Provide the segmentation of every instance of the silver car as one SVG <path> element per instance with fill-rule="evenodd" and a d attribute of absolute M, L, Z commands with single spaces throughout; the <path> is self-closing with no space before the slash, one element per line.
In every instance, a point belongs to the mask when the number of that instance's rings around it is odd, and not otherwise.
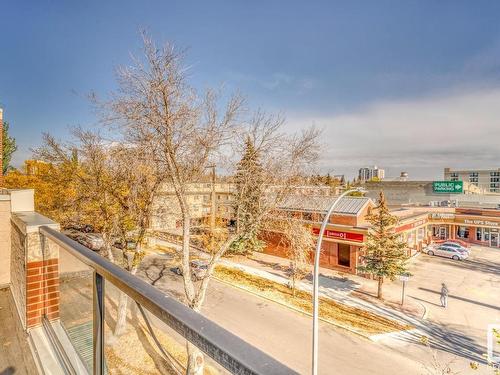
<path fill-rule="evenodd" d="M 190 262 L 191 274 L 191 278 L 193 281 L 197 281 L 202 279 L 206 276 L 208 269 L 208 262 L 203 260 L 194 260 Z M 178 274 L 179 275 L 183 275 L 181 266 L 174 268 L 174 272 Z"/>
<path fill-rule="evenodd" d="M 449 246 L 443 245 L 441 245 L 436 247 L 432 247 L 427 250 L 427 254 L 432 256 L 434 255 L 453 259 L 454 260 L 464 260 L 468 258 L 468 253 L 456 248 Z"/>
<path fill-rule="evenodd" d="M 92 250 L 97 251 L 101 250 L 104 246 L 104 242 L 103 238 L 100 234 L 96 233 L 88 233 L 73 229 L 67 229 L 62 232 L 72 239 L 78 242 L 84 246 Z"/>
<path fill-rule="evenodd" d="M 457 243 L 453 242 L 445 242 L 441 244 L 441 246 L 445 246 L 454 248 L 460 250 L 458 251 L 467 252 L 468 255 L 470 255 L 470 249 L 467 248 Z"/>

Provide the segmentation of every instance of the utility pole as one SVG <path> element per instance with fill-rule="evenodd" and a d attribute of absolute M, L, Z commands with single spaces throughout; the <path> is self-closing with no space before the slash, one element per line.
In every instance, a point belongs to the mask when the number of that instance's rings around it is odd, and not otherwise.
<path fill-rule="evenodd" d="M 216 176 L 215 165 L 211 165 L 206 168 L 212 168 L 211 177 L 212 182 L 211 185 L 211 190 L 212 188 L 211 195 L 211 208 L 210 227 L 211 231 L 213 232 L 215 228 L 216 222 L 216 191 L 215 187 L 216 183 Z"/>
<path fill-rule="evenodd" d="M 342 200 L 341 199 L 351 193 L 355 192 L 366 193 L 365 189 L 361 187 L 355 187 L 347 190 L 336 198 L 331 205 L 322 223 L 318 237 L 315 251 L 313 273 L 313 313 L 312 358 L 312 375 L 317 375 L 318 373 L 319 334 L 318 330 L 319 324 L 318 320 L 319 318 L 319 270 L 321 247 L 323 236 L 330 217 L 338 203 Z"/>

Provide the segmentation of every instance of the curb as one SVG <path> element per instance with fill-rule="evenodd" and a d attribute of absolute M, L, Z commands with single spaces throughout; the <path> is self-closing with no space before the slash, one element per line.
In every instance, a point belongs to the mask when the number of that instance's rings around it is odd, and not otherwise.
<path fill-rule="evenodd" d="M 258 273 L 254 273 L 248 270 L 248 268 L 253 269 L 252 267 L 247 267 L 247 266 L 232 262 L 224 262 L 221 264 L 244 273 L 265 279 L 269 281 L 277 283 L 286 286 L 286 279 L 280 280 L 269 278 Z M 361 307 L 357 304 L 353 304 L 348 302 L 342 301 L 337 300 L 325 293 L 320 292 L 320 297 L 326 298 L 336 302 L 342 304 L 349 306 L 358 308 L 362 310 L 379 315 L 391 320 L 401 323 L 400 320 L 385 316 L 384 314 L 375 310 L 375 311 L 368 309 L 365 307 Z M 312 291 L 307 288 L 301 287 L 300 284 L 296 287 L 301 291 L 312 294 Z M 427 312 L 426 307 L 422 305 L 424 310 L 424 316 Z M 415 319 L 414 317 L 408 316 L 411 319 Z M 264 273 L 268 273 L 267 271 L 263 271 Z M 414 322 L 410 324 L 415 325 Z M 426 319 L 424 317 L 420 319 Z M 335 325 L 337 323 L 331 323 Z M 376 308 L 381 308 L 376 306 Z M 402 314 L 406 315 L 405 313 Z"/>
<path fill-rule="evenodd" d="M 262 295 L 254 291 L 238 285 L 232 284 L 226 281 L 213 276 L 213 278 L 219 282 L 244 291 L 251 294 L 255 296 L 280 305 L 297 312 L 307 316 L 312 317 L 311 313 L 307 312 L 286 303 L 272 299 L 268 297 Z M 360 332 L 346 326 L 337 323 L 328 319 L 317 317 L 321 321 L 327 323 L 347 331 L 368 340 L 375 342 L 379 340 L 382 336 L 387 335 L 394 335 L 406 332 L 410 332 L 413 330 L 405 331 L 397 331 L 386 333 L 371 335 L 364 334 Z"/>
<path fill-rule="evenodd" d="M 428 312 L 429 313 L 428 309 L 423 303 L 419 301 L 414 299 L 415 302 L 421 306 L 422 306 L 422 307 L 424 311 L 424 313 L 423 313 L 421 318 L 422 320 L 426 320 L 428 316 Z"/>

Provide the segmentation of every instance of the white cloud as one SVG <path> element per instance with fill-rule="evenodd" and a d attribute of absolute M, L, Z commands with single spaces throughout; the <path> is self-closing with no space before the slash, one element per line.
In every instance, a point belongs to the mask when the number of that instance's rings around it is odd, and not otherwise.
<path fill-rule="evenodd" d="M 433 177 L 446 166 L 455 167 L 500 167 L 500 89 L 489 89 L 462 93 L 453 92 L 447 95 L 415 100 L 383 102 L 377 103 L 353 113 L 328 116 L 289 116 L 290 127 L 297 128 L 313 123 L 324 129 L 324 142 L 327 155 L 323 161 L 326 169 L 349 170 L 352 176 L 354 170 L 365 164 L 375 164 L 388 169 L 394 174 L 404 170 L 415 171 L 417 177 Z"/>

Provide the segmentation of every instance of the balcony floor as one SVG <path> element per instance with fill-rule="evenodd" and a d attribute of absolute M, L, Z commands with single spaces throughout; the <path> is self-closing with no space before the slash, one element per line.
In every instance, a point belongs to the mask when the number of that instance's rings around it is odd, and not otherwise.
<path fill-rule="evenodd" d="M 10 375 L 11 374 L 37 374 L 38 372 L 28 342 L 28 335 L 23 331 L 13 299 L 9 288 L 4 288 L 0 290 L 0 374 Z"/>

